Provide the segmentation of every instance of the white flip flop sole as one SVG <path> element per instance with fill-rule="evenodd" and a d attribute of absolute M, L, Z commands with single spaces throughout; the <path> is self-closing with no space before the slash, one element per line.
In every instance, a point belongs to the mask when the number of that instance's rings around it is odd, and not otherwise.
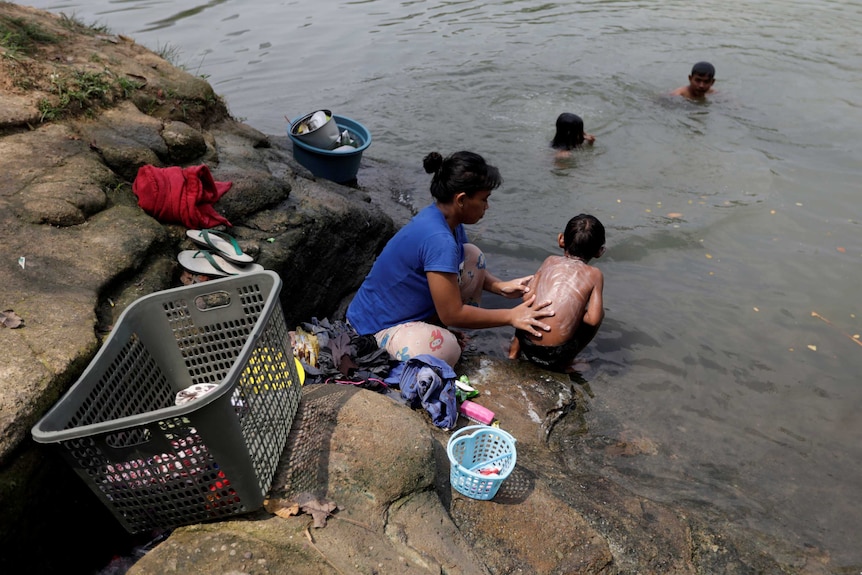
<path fill-rule="evenodd" d="M 184 250 L 179 253 L 177 257 L 180 264 L 189 271 L 198 274 L 226 277 L 236 275 L 252 272 L 262 271 L 264 267 L 255 263 L 240 266 L 232 263 L 226 260 L 218 254 L 213 253 L 206 250 Z"/>
<path fill-rule="evenodd" d="M 235 239 L 227 234 L 217 231 L 203 229 L 205 230 L 187 230 L 186 234 L 193 242 L 231 262 L 242 265 L 248 264 L 252 262 L 253 258 L 241 250 Z"/>

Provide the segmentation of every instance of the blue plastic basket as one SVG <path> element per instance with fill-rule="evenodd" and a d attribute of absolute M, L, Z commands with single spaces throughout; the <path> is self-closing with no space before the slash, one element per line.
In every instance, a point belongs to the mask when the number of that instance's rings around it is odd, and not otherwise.
<path fill-rule="evenodd" d="M 517 457 L 514 437 L 501 429 L 482 425 L 465 427 L 453 434 L 448 441 L 447 452 L 450 462 L 450 481 L 453 488 L 460 493 L 471 498 L 481 500 L 490 500 L 495 496 L 501 485 L 515 467 Z M 496 473 L 484 474 L 488 469 L 496 469 Z"/>
<path fill-rule="evenodd" d="M 340 131 L 347 130 L 357 142 L 358 146 L 354 151 L 337 151 L 318 148 L 310 145 L 293 133 L 293 127 L 297 125 L 303 118 L 294 119 L 287 131 L 289 137 L 293 144 L 293 153 L 295 160 L 311 172 L 316 177 L 324 178 L 339 183 L 348 183 L 355 179 L 359 168 L 363 152 L 370 146 L 372 139 L 371 134 L 367 127 L 355 120 L 337 115 L 331 115 Z"/>

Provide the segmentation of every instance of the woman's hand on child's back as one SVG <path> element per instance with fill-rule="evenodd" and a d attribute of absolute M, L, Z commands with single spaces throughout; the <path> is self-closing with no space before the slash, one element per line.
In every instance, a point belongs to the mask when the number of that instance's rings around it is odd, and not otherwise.
<path fill-rule="evenodd" d="M 541 337 L 543 331 L 545 332 L 550 331 L 551 327 L 540 320 L 543 318 L 555 315 L 554 311 L 550 308 L 552 301 L 544 301 L 535 305 L 536 296 L 533 294 L 527 298 L 524 302 L 511 310 L 512 314 L 512 319 L 510 323 L 513 327 L 532 334 L 537 337 Z"/>
<path fill-rule="evenodd" d="M 530 292 L 529 283 L 533 278 L 535 276 L 531 275 L 511 280 L 499 282 L 499 295 L 508 298 L 513 298 L 522 297 L 526 295 Z"/>

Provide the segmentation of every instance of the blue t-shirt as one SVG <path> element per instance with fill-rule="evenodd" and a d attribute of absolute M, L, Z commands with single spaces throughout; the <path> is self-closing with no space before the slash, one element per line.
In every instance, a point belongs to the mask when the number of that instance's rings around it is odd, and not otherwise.
<path fill-rule="evenodd" d="M 459 273 L 464 259 L 463 245 L 468 241 L 463 225 L 458 225 L 453 235 L 442 212 L 433 204 L 421 211 L 389 240 L 349 306 L 346 315 L 351 326 L 361 335 L 372 334 L 389 327 L 407 322 L 425 320 L 434 315 L 435 310 L 427 279 L 426 272 Z"/>

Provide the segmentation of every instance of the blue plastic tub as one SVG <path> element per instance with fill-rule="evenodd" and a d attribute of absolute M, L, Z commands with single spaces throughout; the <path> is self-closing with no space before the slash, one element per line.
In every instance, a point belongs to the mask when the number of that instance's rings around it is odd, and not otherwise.
<path fill-rule="evenodd" d="M 314 147 L 302 141 L 293 134 L 292 126 L 306 116 L 302 116 L 293 120 L 287 130 L 289 136 L 293 144 L 293 154 L 296 161 L 309 170 L 314 176 L 324 178 L 339 183 L 347 183 L 353 181 L 356 177 L 363 152 L 370 146 L 372 138 L 367 128 L 359 122 L 343 116 L 332 115 L 340 131 L 347 130 L 359 145 L 354 151 L 335 151 Z"/>

